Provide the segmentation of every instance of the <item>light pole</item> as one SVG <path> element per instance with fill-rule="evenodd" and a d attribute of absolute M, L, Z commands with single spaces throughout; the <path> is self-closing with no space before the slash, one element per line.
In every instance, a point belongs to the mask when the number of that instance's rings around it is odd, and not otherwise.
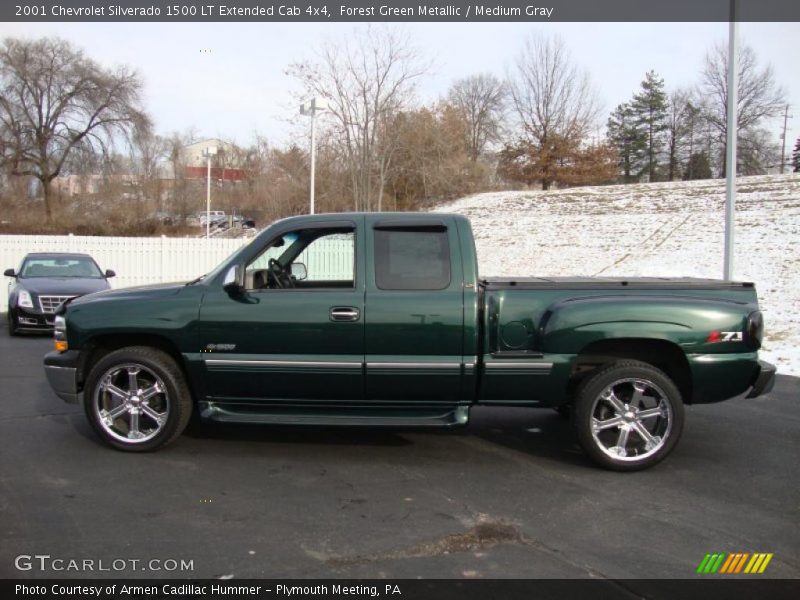
<path fill-rule="evenodd" d="M 300 114 L 310 116 L 311 120 L 311 139 L 310 162 L 310 210 L 309 214 L 315 214 L 315 156 L 316 152 L 315 129 L 316 113 L 325 110 L 327 106 L 324 99 L 316 98 L 312 98 L 309 102 L 303 103 L 300 108 Z"/>
<path fill-rule="evenodd" d="M 723 269 L 724 273 L 724 279 L 729 281 L 733 279 L 734 265 L 734 234 L 737 164 L 738 102 L 738 25 L 736 13 L 736 0 L 730 0 L 729 46 L 728 55 L 727 92 L 727 130 L 726 153 L 726 193 L 725 216 L 724 261 Z"/>
<path fill-rule="evenodd" d="M 203 154 L 207 159 L 207 192 L 206 215 L 206 236 L 208 240 L 210 237 L 210 206 L 211 184 L 211 165 L 212 157 L 217 154 L 217 147 L 213 145 L 204 148 Z"/>

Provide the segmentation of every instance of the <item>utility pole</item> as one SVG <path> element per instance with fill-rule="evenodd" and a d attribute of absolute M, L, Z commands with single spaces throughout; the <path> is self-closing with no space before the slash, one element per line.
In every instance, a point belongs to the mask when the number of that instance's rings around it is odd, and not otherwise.
<path fill-rule="evenodd" d="M 207 167 L 206 212 L 206 238 L 210 240 L 210 207 L 211 185 L 211 165 L 212 159 L 217 153 L 217 146 L 212 145 L 205 148 L 203 154 L 207 159 Z"/>
<path fill-rule="evenodd" d="M 736 20 L 736 0 L 730 0 L 730 13 L 727 88 L 727 132 L 726 155 L 726 192 L 725 215 L 724 266 L 724 279 L 729 281 L 733 279 L 734 232 L 737 165 L 738 91 L 738 24 Z"/>
<path fill-rule="evenodd" d="M 316 151 L 315 125 L 316 121 L 316 111 L 312 108 L 311 119 L 311 123 L 310 142 L 311 146 L 310 159 L 310 213 L 312 216 L 315 212 L 315 173 Z"/>
<path fill-rule="evenodd" d="M 793 116 L 788 114 L 789 105 L 787 104 L 785 108 L 784 121 L 782 133 L 780 137 L 781 141 L 781 151 L 780 170 L 780 174 L 784 174 L 784 170 L 786 161 L 785 155 L 787 122 L 789 118 L 793 118 Z"/>
<path fill-rule="evenodd" d="M 300 114 L 310 116 L 311 120 L 311 127 L 310 174 L 310 209 L 309 214 L 315 214 L 315 168 L 316 148 L 315 129 L 316 113 L 325 110 L 327 106 L 324 100 L 319 98 L 312 98 L 308 103 L 304 103 L 300 108 Z"/>

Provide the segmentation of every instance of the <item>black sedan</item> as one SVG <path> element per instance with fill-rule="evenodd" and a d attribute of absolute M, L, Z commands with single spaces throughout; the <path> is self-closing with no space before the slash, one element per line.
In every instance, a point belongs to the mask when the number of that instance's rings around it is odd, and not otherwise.
<path fill-rule="evenodd" d="M 54 314 L 59 305 L 69 298 L 109 289 L 108 279 L 116 274 L 112 270 L 102 271 L 92 257 L 86 254 L 64 253 L 31 253 L 24 258 L 18 271 L 7 269 L 3 274 L 15 280 L 9 291 L 8 306 L 8 328 L 11 336 L 23 331 L 47 331 L 53 328 Z"/>

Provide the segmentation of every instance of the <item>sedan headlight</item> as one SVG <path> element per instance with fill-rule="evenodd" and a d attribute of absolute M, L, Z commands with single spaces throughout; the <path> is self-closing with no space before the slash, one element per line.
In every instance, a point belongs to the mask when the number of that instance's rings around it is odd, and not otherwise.
<path fill-rule="evenodd" d="M 17 306 L 22 308 L 26 308 L 33 309 L 34 307 L 31 295 L 27 290 L 20 290 L 18 293 L 17 302 Z"/>
<path fill-rule="evenodd" d="M 66 323 L 65 317 L 61 315 L 57 315 L 54 319 L 54 329 L 55 351 L 64 352 L 68 350 Z"/>

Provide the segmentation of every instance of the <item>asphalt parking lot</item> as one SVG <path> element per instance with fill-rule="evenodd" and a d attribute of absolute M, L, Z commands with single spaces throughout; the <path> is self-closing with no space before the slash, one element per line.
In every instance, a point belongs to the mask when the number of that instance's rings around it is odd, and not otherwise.
<path fill-rule="evenodd" d="M 349 430 L 214 426 L 195 428 L 161 452 L 133 455 L 108 449 L 95 438 L 79 407 L 65 404 L 51 393 L 42 371 L 41 356 L 52 347 L 49 337 L 11 338 L 0 329 L 0 444 L 0 577 L 139 576 L 269 578 L 342 577 L 438 578 L 551 577 L 690 578 L 707 552 L 772 552 L 774 557 L 763 577 L 800 578 L 800 484 L 800 379 L 780 376 L 771 396 L 689 408 L 683 438 L 670 459 L 651 470 L 630 474 L 606 472 L 591 465 L 578 448 L 567 423 L 553 412 L 516 409 L 475 409 L 471 426 L 459 432 Z M 38 554 L 67 559 L 192 560 L 193 571 L 161 572 L 130 570 L 108 572 L 18 571 L 14 557 Z"/>

